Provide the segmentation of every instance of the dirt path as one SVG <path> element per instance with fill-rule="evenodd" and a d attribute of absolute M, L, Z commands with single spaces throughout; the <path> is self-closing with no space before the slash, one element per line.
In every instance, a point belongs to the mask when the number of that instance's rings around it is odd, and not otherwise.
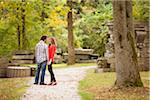
<path fill-rule="evenodd" d="M 47 86 L 37 85 L 33 85 L 34 79 L 33 77 L 32 80 L 30 83 L 31 86 L 30 87 L 27 91 L 21 98 L 21 100 L 81 100 L 81 98 L 78 93 L 78 85 L 80 80 L 84 78 L 87 69 L 96 68 L 93 66 L 89 67 L 85 67 L 75 68 L 68 68 L 58 69 L 54 70 L 55 75 L 58 83 L 56 86 Z M 46 72 L 45 79 L 45 83 L 49 83 L 50 79 L 50 76 L 48 72 Z"/>

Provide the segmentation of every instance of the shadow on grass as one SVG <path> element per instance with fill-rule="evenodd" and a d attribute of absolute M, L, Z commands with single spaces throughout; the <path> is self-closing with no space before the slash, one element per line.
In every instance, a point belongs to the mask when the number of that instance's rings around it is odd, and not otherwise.
<path fill-rule="evenodd" d="M 149 100 L 149 83 L 150 81 L 149 76 L 150 72 L 141 72 L 141 77 L 144 84 L 144 87 L 137 87 L 133 88 L 133 87 L 121 89 L 116 89 L 112 88 L 115 81 L 115 72 L 98 73 L 94 73 L 94 70 L 89 70 L 87 73 L 87 77 L 86 75 L 85 79 L 81 80 L 79 86 L 79 93 L 81 96 L 83 100 Z"/>

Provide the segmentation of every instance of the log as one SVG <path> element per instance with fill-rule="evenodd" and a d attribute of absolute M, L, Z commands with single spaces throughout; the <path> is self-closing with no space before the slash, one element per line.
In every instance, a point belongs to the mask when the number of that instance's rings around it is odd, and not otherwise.
<path fill-rule="evenodd" d="M 7 76 L 8 78 L 17 77 L 29 77 L 31 73 L 31 71 L 29 67 L 8 67 L 7 70 Z"/>

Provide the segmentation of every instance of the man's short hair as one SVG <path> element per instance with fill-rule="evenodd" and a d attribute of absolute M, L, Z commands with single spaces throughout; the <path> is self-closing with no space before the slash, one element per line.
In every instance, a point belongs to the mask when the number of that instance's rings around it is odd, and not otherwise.
<path fill-rule="evenodd" d="M 40 40 L 41 40 L 45 41 L 47 38 L 47 36 L 42 36 Z"/>

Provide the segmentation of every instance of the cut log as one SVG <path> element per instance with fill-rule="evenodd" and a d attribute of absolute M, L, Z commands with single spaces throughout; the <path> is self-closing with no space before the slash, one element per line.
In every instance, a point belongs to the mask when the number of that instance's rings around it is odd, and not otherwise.
<path fill-rule="evenodd" d="M 29 67 L 8 67 L 7 70 L 7 76 L 8 78 L 17 77 L 29 77 L 31 73 L 31 71 Z"/>

